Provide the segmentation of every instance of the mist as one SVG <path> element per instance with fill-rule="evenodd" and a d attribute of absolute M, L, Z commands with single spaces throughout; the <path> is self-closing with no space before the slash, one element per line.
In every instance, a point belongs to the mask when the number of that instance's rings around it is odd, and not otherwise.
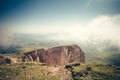
<path fill-rule="evenodd" d="M 11 45 L 13 38 L 13 34 L 10 29 L 11 28 L 5 27 L 0 27 L 0 47 L 7 48 Z"/>

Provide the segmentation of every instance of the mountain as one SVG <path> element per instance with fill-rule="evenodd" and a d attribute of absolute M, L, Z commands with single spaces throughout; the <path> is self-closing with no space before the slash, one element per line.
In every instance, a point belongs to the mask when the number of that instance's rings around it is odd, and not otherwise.
<path fill-rule="evenodd" d="M 24 62 L 28 63 L 29 62 L 39 62 L 44 63 L 48 66 L 56 66 L 60 65 L 58 66 L 63 66 L 69 63 L 76 62 L 84 63 L 86 62 L 85 57 L 85 55 L 81 48 L 77 45 L 70 45 L 66 46 L 62 46 L 54 47 L 46 49 L 39 49 L 28 52 L 22 53 L 13 57 L 14 56 L 4 55 L 2 56 L 4 57 L 1 56 L 2 59 L 3 57 L 3 60 L 1 60 L 1 64 L 5 62 L 5 63 L 9 63 L 11 64 Z M 14 55 L 13 53 L 12 55 Z"/>
<path fill-rule="evenodd" d="M 120 66 L 120 60 L 119 62 L 120 54 L 120 46 L 118 42 L 116 41 L 112 41 L 108 39 L 105 39 L 105 40 L 101 38 L 96 37 L 98 36 L 90 37 L 89 38 L 85 40 L 77 39 L 71 38 L 73 39 L 69 39 L 65 38 L 68 36 L 65 34 L 56 34 L 52 33 L 54 34 L 14 34 L 8 46 L 6 43 L 6 47 L 4 47 L 0 45 L 0 54 L 9 54 L 22 53 L 37 49 L 44 48 L 48 48 L 62 45 L 75 44 L 79 45 L 85 53 L 86 55 L 86 62 L 89 63 L 104 63 L 111 64 L 115 65 Z M 62 37 L 63 36 L 65 37 Z"/>
<path fill-rule="evenodd" d="M 85 54 L 84 53 L 78 45 L 71 45 L 67 46 L 61 46 L 50 48 L 46 49 L 48 50 L 42 49 L 34 50 L 30 52 L 24 53 L 28 58 L 30 62 L 31 61 L 30 57 L 31 55 L 32 60 L 35 61 L 36 61 L 38 57 L 39 59 L 39 61 L 45 63 L 50 66 L 60 65 L 63 66 L 61 65 L 66 65 L 68 63 L 74 62 L 78 62 L 85 63 L 86 62 L 85 59 Z"/>
<path fill-rule="evenodd" d="M 64 67 L 59 66 L 55 67 L 40 66 L 40 63 L 35 62 L 33 63 L 26 63 L 28 64 L 23 63 L 8 65 L 0 65 L 0 80 L 119 80 L 120 78 L 120 67 L 118 67 L 108 64 L 85 64 L 75 65 L 78 63 L 74 63 L 68 64 Z"/>
<path fill-rule="evenodd" d="M 0 55 L 0 63 L 1 61 L 0 68 L 0 80 L 20 80 L 18 79 L 27 80 L 119 80 L 120 78 L 120 67 L 109 64 L 96 63 L 92 64 L 88 64 L 88 62 L 86 62 L 86 55 L 78 45 L 69 45 L 67 46 L 61 46 L 48 48 L 42 49 L 44 48 L 34 50 L 32 51 L 22 53 L 10 54 L 4 54 Z M 93 60 L 95 60 L 94 58 Z M 10 63 L 12 64 L 9 64 Z"/>

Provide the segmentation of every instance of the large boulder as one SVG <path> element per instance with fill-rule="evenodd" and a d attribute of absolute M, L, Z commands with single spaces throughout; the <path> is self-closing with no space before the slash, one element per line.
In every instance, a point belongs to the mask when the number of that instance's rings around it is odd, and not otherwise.
<path fill-rule="evenodd" d="M 85 63 L 85 54 L 84 53 L 79 46 L 75 45 L 70 45 L 68 46 L 63 46 L 55 47 L 47 49 L 48 50 L 42 49 L 34 50 L 30 52 L 27 52 L 26 55 L 28 57 L 29 61 L 34 61 L 38 61 L 38 60 L 43 63 L 45 63 L 49 66 L 57 66 L 58 65 L 63 66 L 67 64 L 68 63 L 76 62 Z M 38 58 L 39 56 L 39 59 Z M 32 60 L 31 59 L 32 57 Z"/>
<path fill-rule="evenodd" d="M 85 54 L 84 53 L 79 46 L 75 45 L 71 45 L 69 46 L 62 46 L 51 48 L 46 51 L 45 60 L 47 64 L 47 65 L 51 66 L 56 65 L 66 65 L 68 63 L 76 62 L 85 63 Z"/>
<path fill-rule="evenodd" d="M 2 56 L 1 54 L 0 59 L 0 65 L 3 64 L 12 64 L 17 63 L 17 58 L 13 57 L 15 58 L 8 56 L 3 56 L 5 55 Z"/>

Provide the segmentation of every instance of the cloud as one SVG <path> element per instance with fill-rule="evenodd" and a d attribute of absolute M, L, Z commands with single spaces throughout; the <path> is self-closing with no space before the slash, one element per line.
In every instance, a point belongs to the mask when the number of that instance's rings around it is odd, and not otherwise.
<path fill-rule="evenodd" d="M 80 41 L 89 40 L 91 38 L 96 39 L 96 38 L 100 40 L 110 40 L 115 42 L 119 42 L 120 40 L 120 36 L 119 38 L 120 32 L 120 15 L 107 16 L 105 15 L 102 15 L 98 16 L 87 23 L 85 24 L 81 24 L 75 23 L 68 26 L 70 27 L 63 27 L 61 28 L 57 27 L 52 29 L 54 30 L 55 28 L 55 31 L 53 32 L 60 33 L 62 34 L 60 36 L 56 36 L 56 38 L 61 39 L 67 40 L 65 39 L 74 40 L 82 40 Z M 62 33 L 66 33 L 66 35 L 64 34 Z M 49 29 L 48 29 L 48 30 L 52 31 Z"/>
<path fill-rule="evenodd" d="M 63 24 L 57 23 L 42 24 L 43 25 L 39 24 L 34 24 L 30 23 L 24 24 L 18 24 L 10 25 L 13 27 L 11 28 L 13 32 L 18 33 L 26 33 L 30 34 L 28 33 L 41 34 L 57 34 L 57 36 L 50 37 L 55 40 L 69 40 L 82 41 L 86 42 L 85 41 L 90 39 L 97 40 L 110 40 L 116 42 L 116 45 L 120 40 L 120 36 L 119 38 L 120 32 L 120 26 L 119 28 L 120 22 L 120 14 L 116 14 L 118 15 L 100 15 L 96 17 L 85 23 L 75 22 L 75 21 L 67 23 L 67 22 Z"/>
<path fill-rule="evenodd" d="M 12 41 L 13 37 L 13 35 L 10 28 L 4 26 L 3 28 L 1 25 L 0 30 L 0 47 L 3 48 L 8 48 L 10 45 Z"/>
<path fill-rule="evenodd" d="M 119 41 L 120 39 L 119 35 L 120 33 L 120 26 L 119 28 L 120 22 L 120 15 L 109 16 L 103 15 L 99 15 L 101 16 L 98 16 L 87 23 L 82 25 L 80 24 L 75 24 L 71 26 L 67 29 L 63 29 L 66 30 L 63 32 L 68 32 L 71 36 L 72 37 L 77 38 L 75 39 L 79 38 L 77 39 L 84 39 L 82 38 L 86 39 L 89 39 L 89 37 L 96 36 L 101 39 L 102 39 L 118 40 Z"/>
<path fill-rule="evenodd" d="M 92 28 L 91 29 L 91 34 L 95 34 L 96 35 L 101 37 L 99 38 L 103 38 L 108 39 L 106 38 L 113 40 L 120 40 L 119 33 L 120 35 L 120 26 L 119 28 L 120 22 L 120 15 L 109 16 L 101 15 L 103 16 L 99 16 L 95 18 L 89 23 L 88 22 L 88 27 Z"/>

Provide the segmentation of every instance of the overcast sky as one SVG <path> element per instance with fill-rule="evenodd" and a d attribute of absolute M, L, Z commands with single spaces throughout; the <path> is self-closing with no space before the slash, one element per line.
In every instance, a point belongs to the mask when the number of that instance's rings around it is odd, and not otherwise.
<path fill-rule="evenodd" d="M 86 40 L 92 37 L 96 36 L 101 39 L 108 39 L 118 41 L 120 40 L 120 0 L 0 0 L 0 36 L 5 37 L 3 36 L 8 35 L 12 33 L 28 33 L 26 34 L 33 33 L 37 34 L 50 33 L 48 34 L 53 33 L 60 34 L 54 38 L 66 40 L 64 39 L 75 39 Z"/>

